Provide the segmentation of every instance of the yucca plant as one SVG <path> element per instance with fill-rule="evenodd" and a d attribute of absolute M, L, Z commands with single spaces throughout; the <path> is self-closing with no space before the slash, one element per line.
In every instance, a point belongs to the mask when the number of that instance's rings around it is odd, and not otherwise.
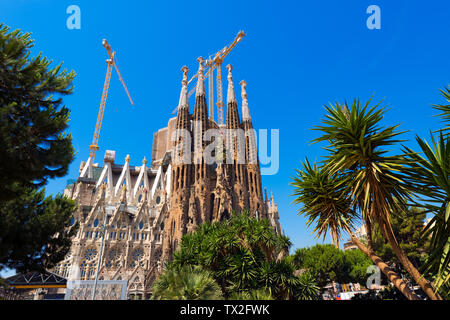
<path fill-rule="evenodd" d="M 450 128 L 450 87 L 446 88 L 440 90 L 442 95 L 446 100 L 449 104 L 437 105 L 433 105 L 434 108 L 442 112 L 442 113 L 438 114 L 437 116 L 441 117 L 446 125 L 442 130 L 445 134 L 449 134 Z"/>
<path fill-rule="evenodd" d="M 438 136 L 436 139 L 430 132 L 431 144 L 417 136 L 416 140 L 421 150 L 421 153 L 414 153 L 411 149 L 404 147 L 410 163 L 408 170 L 408 182 L 412 191 L 420 196 L 414 203 L 416 206 L 425 208 L 427 213 L 432 213 L 433 216 L 427 225 L 424 231 L 424 237 L 430 237 L 432 250 L 426 264 L 422 267 L 425 272 L 431 272 L 436 275 L 435 280 L 436 289 L 444 296 L 449 297 L 450 287 L 450 171 L 450 135 L 444 133 L 449 130 L 450 116 L 450 105 L 437 105 L 433 106 L 444 113 L 439 114 L 447 123 L 448 126 L 437 132 Z M 445 98 L 450 102 L 450 89 L 440 90 Z"/>
<path fill-rule="evenodd" d="M 152 300 L 219 300 L 223 299 L 220 287 L 217 284 L 210 273 L 200 268 L 187 265 L 179 268 L 173 267 L 165 270 L 153 284 L 153 291 Z"/>
<path fill-rule="evenodd" d="M 406 181 L 403 173 L 408 163 L 404 155 L 389 154 L 386 147 L 394 146 L 404 141 L 397 138 L 402 132 L 398 131 L 399 125 L 382 127 L 380 123 L 386 111 L 380 102 L 371 107 L 371 98 L 363 106 L 356 98 L 350 107 L 345 103 L 326 106 L 327 113 L 322 125 L 314 128 L 323 134 L 313 142 L 329 142 L 327 149 L 330 153 L 326 160 L 326 170 L 333 174 L 337 173 L 343 177 L 345 185 L 349 188 L 351 203 L 361 214 L 367 228 L 369 242 L 371 238 L 371 232 L 376 223 L 401 263 L 414 280 L 431 299 L 435 300 L 439 299 L 429 281 L 424 278 L 409 260 L 397 241 L 390 222 L 390 215 L 405 210 L 408 202 L 412 201 L 413 196 Z"/>
<path fill-rule="evenodd" d="M 375 254 L 369 243 L 369 248 L 356 237 L 353 232 L 353 225 L 359 218 L 351 199 L 349 189 L 345 187 L 347 181 L 337 173 L 332 174 L 323 167 L 319 167 L 315 163 L 312 167 L 307 159 L 302 165 L 302 169 L 297 170 L 297 175 L 293 177 L 291 184 L 294 188 L 293 196 L 295 196 L 294 203 L 300 204 L 299 215 L 305 215 L 308 219 L 307 225 L 315 225 L 314 230 L 316 237 L 325 236 L 329 233 L 332 237 L 332 241 L 338 246 L 343 231 L 346 231 L 350 236 L 353 243 L 377 265 L 390 281 L 410 300 L 418 300 L 418 297 L 394 271 Z"/>
<path fill-rule="evenodd" d="M 264 289 L 255 289 L 253 290 L 236 292 L 231 295 L 229 299 L 230 300 L 274 300 L 273 296 L 271 294 L 268 290 Z"/>

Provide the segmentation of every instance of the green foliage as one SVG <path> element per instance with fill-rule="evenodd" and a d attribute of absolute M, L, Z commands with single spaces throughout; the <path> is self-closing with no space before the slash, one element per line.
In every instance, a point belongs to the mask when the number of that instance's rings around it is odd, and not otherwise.
<path fill-rule="evenodd" d="M 221 300 L 222 296 L 220 288 L 210 273 L 198 267 L 194 267 L 186 265 L 178 268 L 175 267 L 165 270 L 153 284 L 152 288 L 153 290 L 152 300 Z"/>
<path fill-rule="evenodd" d="M 308 217 L 307 226 L 315 224 L 314 232 L 317 237 L 323 236 L 324 240 L 327 233 L 330 233 L 333 243 L 339 246 L 339 242 L 341 238 L 341 233 L 342 229 L 353 228 L 353 222 L 356 217 L 356 213 L 351 208 L 350 198 L 348 196 L 346 186 L 338 174 L 331 174 L 323 168 L 319 168 L 316 163 L 312 167 L 307 158 L 301 170 L 296 170 L 297 174 L 291 183 L 294 188 L 293 196 L 295 196 L 294 203 L 302 205 L 299 210 L 299 214 L 304 215 Z"/>
<path fill-rule="evenodd" d="M 263 289 L 268 291 L 274 299 L 294 299 L 300 283 L 299 278 L 294 275 L 295 269 L 294 265 L 281 257 L 288 251 L 291 244 L 287 237 L 275 234 L 267 219 L 258 220 L 250 217 L 247 210 L 240 214 L 234 213 L 230 219 L 212 224 L 207 223 L 202 225 L 195 231 L 183 236 L 179 249 L 175 252 L 173 261 L 168 265 L 168 269 L 180 267 L 185 265 L 198 266 L 211 272 L 221 288 L 226 299 L 234 294 L 249 294 L 253 290 Z"/>
<path fill-rule="evenodd" d="M 350 282 L 353 283 L 357 283 L 365 285 L 368 277 L 367 271 L 369 266 L 373 264 L 371 260 L 360 250 L 347 250 L 349 251 L 344 251 L 345 267 L 347 275 L 346 283 Z"/>
<path fill-rule="evenodd" d="M 253 290 L 243 291 L 239 292 L 235 292 L 230 296 L 229 300 L 274 300 L 274 299 L 270 293 L 270 292 L 265 289 L 255 289 Z"/>
<path fill-rule="evenodd" d="M 373 262 L 359 250 L 343 251 L 332 245 L 326 244 L 318 244 L 312 247 L 297 249 L 293 256 L 295 265 L 302 270 L 307 270 L 314 275 L 319 285 L 323 287 L 329 282 L 334 281 L 341 283 L 348 283 L 348 282 L 365 284 L 367 277 L 366 273 L 367 269 Z"/>
<path fill-rule="evenodd" d="M 68 228 L 76 203 L 62 196 L 44 198 L 45 190 L 37 191 L 51 178 L 64 176 L 74 156 L 71 136 L 64 133 L 68 126 L 69 116 L 69 109 L 62 105 L 62 96 L 72 93 L 72 82 L 76 73 L 61 70 L 61 64 L 51 69 L 51 61 L 41 55 L 30 59 L 30 51 L 34 44 L 30 37 L 30 33 L 23 33 L 18 30 L 10 32 L 9 28 L 0 23 L 0 147 L 2 151 L 0 155 L 0 270 L 5 267 L 24 271 L 51 268 L 65 256 L 71 246 L 71 237 L 77 228 Z"/>
<path fill-rule="evenodd" d="M 54 198 L 50 197 L 44 198 L 45 190 L 38 191 L 29 190 L 19 198 L 4 202 L 0 208 L 0 270 L 5 267 L 20 271 L 35 270 L 42 270 L 46 268 L 51 268 L 67 254 L 71 244 L 71 238 L 77 230 L 76 226 L 70 227 L 73 212 L 76 207 L 75 202 L 59 194 Z"/>
<path fill-rule="evenodd" d="M 295 293 L 295 297 L 299 300 L 318 300 L 319 298 L 318 293 L 320 292 L 320 288 L 317 283 L 315 276 L 311 272 L 305 271 L 300 274 L 299 278 L 299 282 Z"/>
<path fill-rule="evenodd" d="M 322 132 L 322 136 L 312 141 L 317 142 L 329 142 L 326 149 L 330 152 L 325 161 L 326 169 L 330 175 L 338 173 L 341 177 L 340 185 L 347 186 L 347 192 L 350 196 L 351 203 L 361 214 L 369 228 L 376 223 L 385 225 L 389 228 L 390 215 L 406 205 L 406 200 L 411 199 L 408 187 L 401 172 L 407 162 L 402 155 L 387 155 L 386 147 L 395 145 L 403 141 L 395 138 L 402 133 L 397 131 L 399 125 L 386 127 L 379 126 L 386 110 L 380 102 L 370 107 L 371 99 L 361 107 L 359 100 L 355 99 L 349 109 L 347 102 L 342 105 L 337 102 L 334 106 L 326 107 L 327 113 L 322 126 L 313 128 Z"/>
<path fill-rule="evenodd" d="M 424 224 L 426 216 L 425 211 L 413 207 L 405 211 L 392 216 L 391 221 L 392 227 L 400 246 L 413 264 L 418 268 L 423 265 L 424 262 L 428 255 L 429 247 L 429 240 L 423 237 Z M 392 248 L 382 235 L 378 228 L 375 228 L 372 244 L 374 249 L 383 260 L 398 265 L 400 264 Z"/>
<path fill-rule="evenodd" d="M 443 113 L 438 114 L 439 117 L 441 117 L 446 125 L 442 130 L 444 132 L 450 131 L 450 86 L 447 88 L 445 88 L 440 91 L 442 95 L 446 100 L 449 104 L 433 105 L 433 107 L 437 110 L 441 111 Z"/>
<path fill-rule="evenodd" d="M 439 114 L 448 125 L 437 133 L 437 139 L 430 133 L 431 141 L 431 145 L 424 140 L 417 136 L 416 138 L 422 153 L 415 153 L 410 149 L 405 147 L 410 165 L 408 168 L 408 181 L 412 191 L 416 193 L 419 197 L 414 203 L 415 206 L 423 208 L 426 213 L 432 213 L 433 217 L 427 226 L 423 235 L 424 238 L 430 238 L 430 245 L 431 249 L 428 261 L 423 267 L 424 271 L 433 273 L 435 276 L 435 284 L 438 289 L 442 286 L 440 291 L 441 295 L 447 296 L 450 291 L 450 134 L 448 134 L 449 127 L 450 105 L 438 105 L 434 107 L 444 113 Z M 441 90 L 445 99 L 450 103 L 450 92 L 447 88 L 446 91 Z"/>
<path fill-rule="evenodd" d="M 342 282 L 345 278 L 345 260 L 343 252 L 332 245 L 327 244 L 323 245 L 318 244 L 312 247 L 297 249 L 294 256 L 294 260 L 298 268 L 310 271 L 316 278 L 320 286 L 323 287 L 328 283 L 332 281 Z"/>
<path fill-rule="evenodd" d="M 49 178 L 60 177 L 66 174 L 74 155 L 70 134 L 66 135 L 63 131 L 68 127 L 69 109 L 62 105 L 62 100 L 60 96 L 72 93 L 72 82 L 76 73 L 61 70 L 61 64 L 50 70 L 51 61 L 40 54 L 36 57 L 30 59 L 30 51 L 34 44 L 30 37 L 30 33 L 23 33 L 18 30 L 10 32 L 9 28 L 0 23 L 0 147 L 2 151 L 0 157 L 0 201 L 10 200 L 20 195 L 25 188 L 39 188 L 46 184 Z"/>

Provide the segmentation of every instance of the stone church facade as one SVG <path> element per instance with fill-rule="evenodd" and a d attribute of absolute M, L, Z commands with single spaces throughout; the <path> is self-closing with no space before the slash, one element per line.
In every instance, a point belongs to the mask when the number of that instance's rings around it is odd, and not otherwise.
<path fill-rule="evenodd" d="M 99 280 L 128 280 L 128 298 L 146 299 L 151 293 L 151 285 L 162 269 L 164 261 L 170 260 L 183 235 L 194 230 L 200 223 L 218 221 L 229 218 L 233 213 L 248 209 L 251 215 L 259 219 L 268 219 L 277 233 L 282 233 L 277 206 L 272 195 L 270 199 L 262 188 L 255 136 L 249 110 L 245 81 L 241 81 L 242 111 L 242 122 L 240 119 L 232 76 L 232 67 L 228 66 L 228 81 L 226 123 L 221 126 L 208 117 L 203 72 L 203 60 L 199 58 L 198 80 L 196 90 L 194 112 L 190 114 L 187 87 L 187 68 L 183 67 L 183 78 L 177 116 L 169 120 L 168 126 L 155 132 L 150 163 L 144 158 L 141 165 L 132 166 L 128 155 L 123 164 L 116 164 L 115 151 L 105 151 L 102 168 L 89 160 L 81 163 L 78 179 L 67 186 L 64 193 L 79 204 L 72 223 L 79 222 L 79 230 L 73 240 L 71 250 L 64 260 L 52 271 L 64 277 L 73 277 L 74 270 L 78 271 L 76 279 L 94 280 L 100 258 Z M 212 139 L 218 146 L 210 153 L 216 161 L 210 164 L 204 155 L 208 147 L 204 137 L 209 129 L 216 129 L 220 134 Z M 102 230 L 105 234 L 102 248 Z"/>

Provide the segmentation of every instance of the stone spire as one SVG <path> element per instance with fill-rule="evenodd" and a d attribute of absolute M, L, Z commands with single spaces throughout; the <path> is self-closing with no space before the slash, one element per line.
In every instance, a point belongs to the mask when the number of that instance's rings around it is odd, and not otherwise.
<path fill-rule="evenodd" d="M 236 101 L 236 97 L 234 87 L 232 75 L 232 67 L 229 63 L 226 67 L 228 70 L 228 78 L 227 76 L 228 82 L 227 101 L 227 103 L 235 102 Z"/>
<path fill-rule="evenodd" d="M 197 76 L 198 78 L 196 89 L 196 96 L 198 96 L 204 94 L 205 94 L 204 77 L 203 79 L 204 66 L 203 68 L 204 59 L 200 56 L 197 60 L 199 63 L 199 68 Z"/>
<path fill-rule="evenodd" d="M 240 126 L 239 111 L 238 113 L 236 98 L 234 88 L 232 74 L 232 67 L 230 64 L 225 67 L 228 69 L 228 80 L 227 103 L 227 109 L 226 124 L 227 128 L 232 129 L 236 129 L 240 128 Z"/>
<path fill-rule="evenodd" d="M 182 70 L 183 74 L 182 87 L 179 101 L 178 110 L 182 109 L 180 108 L 185 108 L 189 109 L 188 97 L 187 86 L 188 81 L 187 78 L 187 72 L 190 70 L 185 66 L 183 66 L 181 70 Z"/>
<path fill-rule="evenodd" d="M 184 130 L 190 130 L 190 122 L 189 107 L 187 85 L 187 74 L 189 70 L 185 65 L 180 69 L 183 73 L 182 85 L 179 102 L 178 109 L 176 124 L 176 134 L 174 148 L 174 152 L 173 159 L 177 162 L 183 162 L 187 155 L 184 153 L 189 149 L 190 151 L 190 146 L 186 146 L 183 137 Z"/>
<path fill-rule="evenodd" d="M 196 90 L 195 104 L 194 109 L 193 118 L 193 132 L 194 154 L 194 162 L 200 162 L 203 155 L 203 150 L 206 145 L 206 143 L 203 139 L 205 133 L 208 129 L 208 115 L 206 99 L 203 76 L 203 66 L 204 60 L 201 56 L 196 60 L 199 62 L 198 79 Z"/>
<path fill-rule="evenodd" d="M 246 86 L 247 84 L 245 80 L 242 80 L 240 83 L 242 91 L 241 93 L 242 101 L 242 121 L 247 121 L 247 120 L 251 121 L 251 118 L 249 110 L 247 97 Z"/>

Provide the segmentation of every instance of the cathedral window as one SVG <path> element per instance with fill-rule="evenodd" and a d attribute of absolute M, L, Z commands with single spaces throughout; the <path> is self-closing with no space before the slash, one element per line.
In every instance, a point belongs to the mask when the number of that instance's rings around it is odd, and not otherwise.
<path fill-rule="evenodd" d="M 94 222 L 94 227 L 97 227 L 99 223 L 98 219 L 97 218 Z"/>
<path fill-rule="evenodd" d="M 83 255 L 86 260 L 89 261 L 93 260 L 97 255 L 97 250 L 94 248 L 89 248 L 88 250 L 87 248 Z"/>
<path fill-rule="evenodd" d="M 144 224 L 143 223 L 142 221 L 139 225 L 139 229 L 143 229 Z"/>

